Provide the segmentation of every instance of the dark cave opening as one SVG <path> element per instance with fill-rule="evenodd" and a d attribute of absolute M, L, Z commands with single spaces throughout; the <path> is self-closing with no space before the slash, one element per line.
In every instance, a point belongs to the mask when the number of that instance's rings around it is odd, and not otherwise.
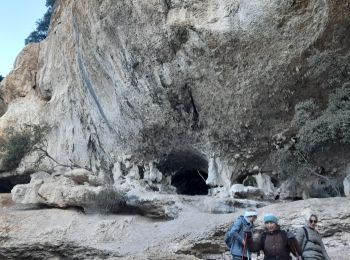
<path fill-rule="evenodd" d="M 22 176 L 17 176 L 9 178 L 6 178 L 0 179 L 0 193 L 10 193 L 14 186 L 18 184 L 26 184 L 30 182 L 30 176 L 28 175 L 24 175 Z"/>
<path fill-rule="evenodd" d="M 206 180 L 208 177 L 208 162 L 204 156 L 200 153 L 192 150 L 182 150 L 180 151 L 174 151 L 167 155 L 164 155 L 157 167 L 161 172 L 167 176 L 171 176 L 171 185 L 175 187 L 178 194 L 189 195 L 207 195 L 210 187 L 206 184 Z"/>
<path fill-rule="evenodd" d="M 177 172 L 172 176 L 171 183 L 176 189 L 178 194 L 189 195 L 207 195 L 209 190 L 210 186 L 207 185 L 205 181 L 207 179 L 208 175 L 207 173 L 199 171 L 200 170 L 195 169 L 191 169 L 189 170 L 181 170 Z"/>

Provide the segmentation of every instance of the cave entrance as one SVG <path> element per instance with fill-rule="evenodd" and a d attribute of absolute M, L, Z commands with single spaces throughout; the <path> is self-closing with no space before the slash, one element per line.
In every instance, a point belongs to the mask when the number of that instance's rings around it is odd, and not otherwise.
<path fill-rule="evenodd" d="M 208 178 L 208 163 L 206 159 L 200 153 L 190 150 L 183 151 L 179 151 L 173 152 L 168 155 L 164 156 L 158 166 L 160 171 L 167 176 L 171 176 L 171 185 L 175 187 L 177 194 L 190 195 L 207 195 L 210 188 L 206 183 L 206 179 Z"/>
<path fill-rule="evenodd" d="M 28 175 L 23 175 L 19 176 L 16 176 L 5 178 L 0 179 L 0 193 L 10 193 L 13 187 L 18 184 L 26 184 L 30 182 L 30 176 Z"/>
<path fill-rule="evenodd" d="M 176 187 L 177 192 L 178 194 L 189 195 L 207 195 L 210 187 L 206 184 L 205 180 L 207 179 L 208 175 L 208 174 L 204 172 L 200 172 L 200 171 L 196 169 L 193 169 L 189 170 L 181 170 L 177 172 L 172 176 L 171 181 L 171 185 L 175 187 Z"/>

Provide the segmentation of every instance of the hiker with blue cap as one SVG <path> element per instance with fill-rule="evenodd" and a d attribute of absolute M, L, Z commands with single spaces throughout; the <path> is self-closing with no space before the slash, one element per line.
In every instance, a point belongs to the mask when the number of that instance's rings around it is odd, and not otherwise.
<path fill-rule="evenodd" d="M 237 218 L 228 231 L 225 236 L 225 241 L 230 251 L 233 260 L 247 260 L 251 259 L 251 252 L 248 250 L 246 242 L 247 237 L 245 235 L 247 231 L 253 232 L 254 226 L 254 222 L 257 218 L 257 212 L 252 209 L 245 211 L 244 215 Z"/>
<path fill-rule="evenodd" d="M 265 230 L 257 240 L 253 242 L 252 232 L 248 231 L 246 232 L 247 238 L 247 248 L 253 252 L 257 252 L 264 251 L 264 260 L 292 260 L 291 253 L 299 259 L 301 259 L 301 250 L 299 245 L 293 233 L 288 231 L 282 230 L 278 224 L 278 219 L 275 215 L 271 214 L 266 214 L 263 219 L 265 226 Z"/>

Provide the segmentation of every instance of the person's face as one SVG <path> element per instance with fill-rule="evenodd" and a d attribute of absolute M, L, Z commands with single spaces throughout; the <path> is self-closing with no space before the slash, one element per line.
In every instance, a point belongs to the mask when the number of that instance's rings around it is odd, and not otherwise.
<path fill-rule="evenodd" d="M 269 222 L 265 222 L 265 228 L 270 232 L 271 232 L 277 229 L 277 224 L 275 222 L 267 221 Z"/>
<path fill-rule="evenodd" d="M 316 218 L 312 216 L 309 220 L 309 226 L 313 229 L 315 229 L 317 224 L 317 219 Z"/>
<path fill-rule="evenodd" d="M 257 216 L 252 216 L 248 217 L 250 223 L 254 223 L 257 219 Z"/>

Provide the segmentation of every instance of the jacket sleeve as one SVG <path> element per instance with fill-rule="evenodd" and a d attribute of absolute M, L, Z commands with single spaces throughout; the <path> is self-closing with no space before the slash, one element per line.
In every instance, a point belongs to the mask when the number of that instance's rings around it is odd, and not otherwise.
<path fill-rule="evenodd" d="M 323 242 L 322 241 L 321 239 L 320 243 L 320 247 L 321 245 L 322 252 L 324 259 L 325 260 L 331 260 L 327 253 Z"/>
<path fill-rule="evenodd" d="M 302 250 L 303 250 L 304 244 L 307 241 L 305 241 L 306 239 L 305 234 L 303 228 L 299 228 L 296 233 L 295 237 L 298 242 L 299 246 L 301 249 Z"/>
<path fill-rule="evenodd" d="M 238 218 L 234 223 L 231 228 L 229 232 L 229 237 L 233 238 L 231 239 L 233 240 L 237 240 L 242 246 L 243 242 L 243 238 L 242 235 L 239 234 L 244 232 L 238 232 L 242 230 L 243 230 L 243 223 L 241 218 Z"/>

